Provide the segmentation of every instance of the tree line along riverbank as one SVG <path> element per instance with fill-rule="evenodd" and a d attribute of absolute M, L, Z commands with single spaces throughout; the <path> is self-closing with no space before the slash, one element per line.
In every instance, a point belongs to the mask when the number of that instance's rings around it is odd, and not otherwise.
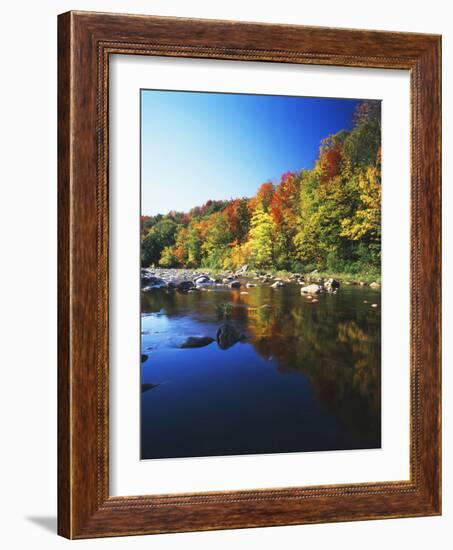
<path fill-rule="evenodd" d="M 316 270 L 308 274 L 292 273 L 285 271 L 274 272 L 268 271 L 257 271 L 252 269 L 246 264 L 236 271 L 227 270 L 168 268 L 141 268 L 141 286 L 144 292 L 160 288 L 177 289 L 183 291 L 195 290 L 201 288 L 207 288 L 213 286 L 227 286 L 233 289 L 252 287 L 266 284 L 278 289 L 288 283 L 296 283 L 300 285 L 302 290 L 308 286 L 319 287 L 328 291 L 336 290 L 342 285 L 350 285 L 369 286 L 375 289 L 380 289 L 380 279 L 376 278 L 372 280 L 368 277 L 360 277 L 356 275 L 352 278 L 343 274 L 320 273 Z"/>
<path fill-rule="evenodd" d="M 153 216 L 141 216 L 141 260 L 143 268 L 152 265 L 162 268 L 210 269 L 214 271 L 236 270 L 245 263 L 255 270 L 267 270 L 273 273 L 300 273 L 308 275 L 316 269 L 322 277 L 332 275 L 350 282 L 372 282 L 379 276 L 381 257 L 381 153 L 380 102 L 363 101 L 356 110 L 352 131 L 343 130 L 322 140 L 318 157 L 313 168 L 283 174 L 277 183 L 267 181 L 260 186 L 254 196 L 222 200 L 211 200 L 186 212 L 170 212 Z"/>

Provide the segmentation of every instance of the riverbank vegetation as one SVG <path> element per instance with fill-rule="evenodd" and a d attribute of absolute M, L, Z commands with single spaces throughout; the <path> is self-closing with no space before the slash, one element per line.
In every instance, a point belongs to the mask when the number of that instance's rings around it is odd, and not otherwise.
<path fill-rule="evenodd" d="M 256 270 L 281 271 L 307 273 L 316 270 L 328 274 L 347 274 L 350 280 L 376 280 L 380 274 L 381 251 L 381 154 L 380 102 L 363 101 L 356 110 L 352 131 L 343 130 L 321 141 L 318 159 L 312 169 L 284 173 L 278 183 L 264 182 L 253 197 L 217 201 L 209 200 L 204 204 L 185 213 L 172 211 L 164 215 L 142 216 L 142 266 L 197 268 L 213 270 L 235 270 L 245 264 Z"/>

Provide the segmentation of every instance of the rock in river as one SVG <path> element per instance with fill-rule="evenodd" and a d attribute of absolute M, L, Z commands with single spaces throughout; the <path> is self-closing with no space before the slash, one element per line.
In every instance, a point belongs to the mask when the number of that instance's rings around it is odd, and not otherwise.
<path fill-rule="evenodd" d="M 165 280 L 150 274 L 149 272 L 144 274 L 142 270 L 141 281 L 142 291 L 148 291 L 152 289 L 162 288 L 166 288 L 167 284 Z"/>
<path fill-rule="evenodd" d="M 188 291 L 193 289 L 194 287 L 193 282 L 188 280 L 186 280 L 179 282 L 177 285 L 177 289 L 182 292 L 188 292 Z"/>
<path fill-rule="evenodd" d="M 376 289 L 380 288 L 380 284 L 376 282 L 372 282 L 369 286 L 372 288 Z"/>
<path fill-rule="evenodd" d="M 187 338 L 187 339 L 180 347 L 184 349 L 188 349 L 204 347 L 210 344 L 214 341 L 214 339 L 208 336 L 204 336 L 200 337 L 196 336 L 192 336 Z"/>
<path fill-rule="evenodd" d="M 331 291 L 339 288 L 340 286 L 340 285 L 339 281 L 338 281 L 333 278 L 329 278 L 324 284 L 324 286 L 327 290 Z"/>
<path fill-rule="evenodd" d="M 207 275 L 202 275 L 200 276 L 195 278 L 193 282 L 194 282 L 195 285 L 214 284 L 212 283 L 216 282 Z"/>
<path fill-rule="evenodd" d="M 277 280 L 270 286 L 273 288 L 279 288 L 284 286 L 284 285 L 283 281 L 279 280 Z"/>
<path fill-rule="evenodd" d="M 304 294 L 319 294 L 323 291 L 323 287 L 319 285 L 315 284 L 312 284 L 301 288 L 301 293 Z"/>
<path fill-rule="evenodd" d="M 240 281 L 236 280 L 234 280 L 230 282 L 229 285 L 230 288 L 236 289 L 241 287 L 241 285 Z"/>
<path fill-rule="evenodd" d="M 225 350 L 229 348 L 239 341 L 245 339 L 244 335 L 240 334 L 235 327 L 229 324 L 224 324 L 218 329 L 217 334 L 217 342 L 219 347 L 223 350 Z"/>

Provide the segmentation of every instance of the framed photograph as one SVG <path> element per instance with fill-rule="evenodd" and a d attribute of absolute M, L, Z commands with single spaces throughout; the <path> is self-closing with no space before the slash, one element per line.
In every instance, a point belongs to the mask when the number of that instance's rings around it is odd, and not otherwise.
<path fill-rule="evenodd" d="M 59 170 L 59 408 L 58 531 L 67 538 L 80 538 L 436 515 L 441 513 L 440 245 L 441 87 L 440 76 L 441 38 L 434 35 L 78 12 L 59 15 Z"/>

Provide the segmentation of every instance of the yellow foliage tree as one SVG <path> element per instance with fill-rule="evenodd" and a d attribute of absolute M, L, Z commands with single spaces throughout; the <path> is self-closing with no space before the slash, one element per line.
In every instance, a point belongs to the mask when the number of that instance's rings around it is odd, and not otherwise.
<path fill-rule="evenodd" d="M 359 196 L 360 202 L 352 217 L 343 219 L 341 223 L 341 236 L 354 240 L 359 240 L 365 238 L 373 242 L 379 242 L 381 233 L 381 189 L 380 170 L 373 166 L 358 175 L 357 180 L 357 184 L 359 191 Z"/>

